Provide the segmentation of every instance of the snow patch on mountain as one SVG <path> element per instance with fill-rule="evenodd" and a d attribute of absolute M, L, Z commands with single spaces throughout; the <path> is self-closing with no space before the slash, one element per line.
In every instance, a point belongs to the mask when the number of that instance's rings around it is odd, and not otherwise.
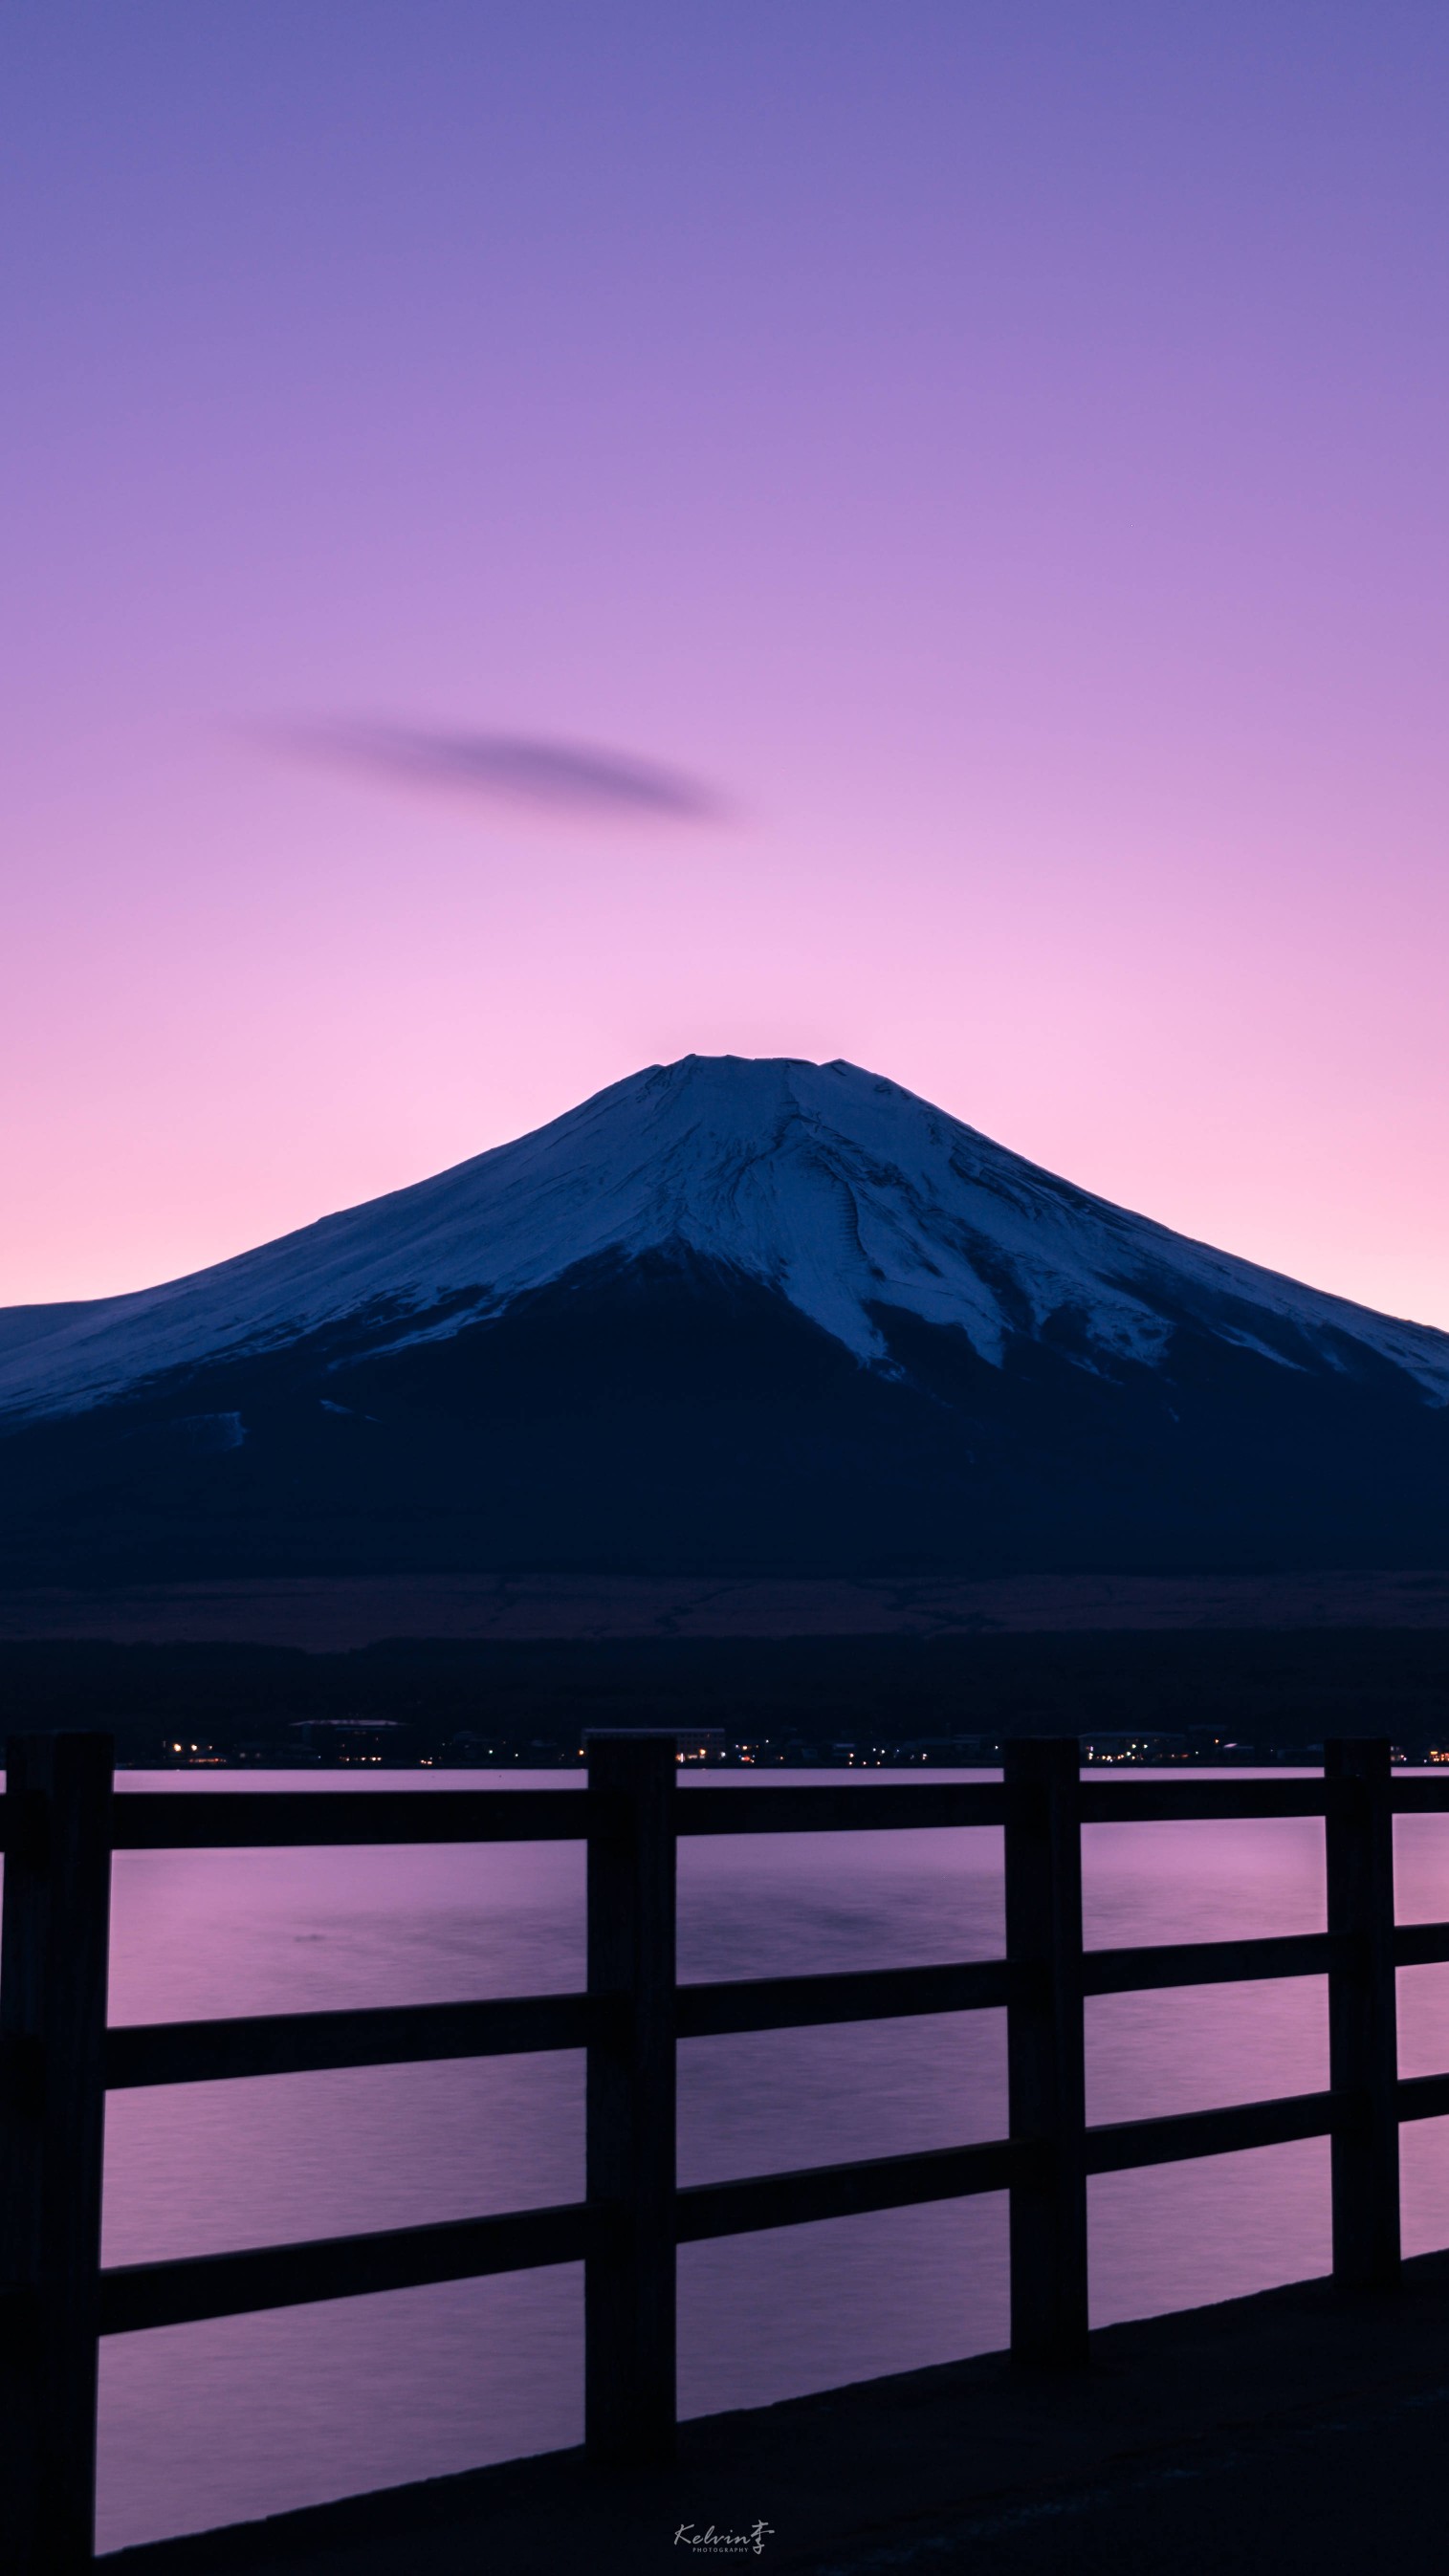
<path fill-rule="evenodd" d="M 352 1323 L 372 1351 L 454 1333 L 590 1260 L 685 1248 L 771 1287 L 868 1365 L 889 1359 L 879 1311 L 893 1307 L 964 1332 L 982 1359 L 1000 1366 L 1010 1337 L 1050 1335 L 1088 1366 L 1160 1362 L 1183 1320 L 1285 1366 L 1341 1370 L 1369 1356 L 1405 1373 L 1432 1401 L 1449 1404 L 1449 1335 L 1381 1316 L 1178 1236 L 1046 1173 L 893 1083 L 845 1063 L 690 1057 L 619 1082 L 543 1128 L 441 1174 L 195 1275 L 126 1297 L 0 1313 L 0 1415 L 73 1412 L 137 1389 L 171 1371 L 282 1347 L 320 1329 Z"/>

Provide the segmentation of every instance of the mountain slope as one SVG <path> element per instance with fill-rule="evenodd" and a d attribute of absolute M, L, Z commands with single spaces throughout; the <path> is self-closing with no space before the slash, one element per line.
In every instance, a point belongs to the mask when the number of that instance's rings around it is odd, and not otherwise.
<path fill-rule="evenodd" d="M 964 1332 L 978 1355 L 999 1366 L 1009 1338 L 1069 1328 L 1099 1358 L 1159 1361 L 1187 1315 L 1222 1340 L 1295 1366 L 1353 1367 L 1357 1352 L 1391 1363 L 1440 1402 L 1449 1402 L 1449 1335 L 1393 1321 L 1186 1240 L 1050 1176 L 893 1084 L 847 1065 L 693 1057 L 631 1077 L 536 1132 L 413 1187 L 340 1214 L 216 1268 L 145 1292 L 86 1305 L 0 1310 L 0 1415 L 84 1408 L 174 1369 L 283 1346 L 329 1325 L 360 1324 L 377 1350 L 499 1316 L 520 1298 L 601 1257 L 633 1259 L 678 1246 L 773 1289 L 864 1362 L 887 1361 L 887 1339 L 872 1310 L 883 1305 Z"/>
<path fill-rule="evenodd" d="M 677 1566 L 1428 1564 L 1449 1558 L 1449 1335 L 1377 1315 L 1181 1238 L 1048 1175 L 893 1084 L 844 1064 L 688 1058 L 617 1084 L 533 1135 L 203 1273 L 128 1297 L 0 1315 L 0 1539 L 27 1578 L 548 1563 Z"/>

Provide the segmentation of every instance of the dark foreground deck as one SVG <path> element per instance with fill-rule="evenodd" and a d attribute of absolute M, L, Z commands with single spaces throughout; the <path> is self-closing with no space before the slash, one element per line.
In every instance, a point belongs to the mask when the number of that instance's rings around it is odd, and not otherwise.
<path fill-rule="evenodd" d="M 652 2470 L 602 2471 L 570 2451 L 105 2557 L 108 2576 L 566 2576 L 699 2576 L 738 2566 L 819 2576 L 1273 2576 L 1345 2576 L 1376 2567 L 1398 2576 L 1443 2576 L 1449 2565 L 1449 2253 L 1406 2262 L 1397 2291 L 1346 2293 L 1324 2280 L 1095 2333 L 1086 2371 L 1031 2369 L 996 2355 L 681 2426 L 677 2461 Z M 692 2548 L 677 2532 L 746 2534 L 766 2522 L 761 2553 Z"/>

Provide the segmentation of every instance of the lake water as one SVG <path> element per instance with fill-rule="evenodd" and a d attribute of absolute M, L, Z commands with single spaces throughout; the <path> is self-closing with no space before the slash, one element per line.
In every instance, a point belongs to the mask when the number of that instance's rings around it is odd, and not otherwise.
<path fill-rule="evenodd" d="M 581 2434 L 582 2281 L 577 2266 L 109 2339 L 102 2348 L 99 2544 L 104 2548 L 578 2441 Z M 583 2190 L 583 2063 L 577 2053 L 121 2092 L 108 2105 L 105 2260 L 123 2262 L 574 2200 Z M 117 1855 L 110 2016 L 119 2022 L 559 1990 L 583 1983 L 583 1849 L 558 1845 Z M 680 2412 L 710 2412 L 999 2347 L 1007 2335 L 1006 2206 L 996 2195 L 684 2248 L 680 2260 Z M 1005 2131 L 1005 2016 L 993 2012 L 689 2042 L 680 2051 L 680 2180 L 686 2183 L 992 2137 Z M 987 1957 L 1003 1948 L 1001 1835 L 983 1830 L 687 1840 L 680 1847 L 680 1975 L 711 1978 Z M 1326 2270 L 1329 2260 L 1328 2147 L 1316 2141 L 1095 2180 L 1090 2189 L 1093 2323 L 1220 2298 Z M 1092 2001 L 1088 2006 L 1088 2116 L 1097 2121 L 1196 2108 L 1327 2084 L 1326 1992 L 1317 1979 Z M 1321 1823 L 1090 1826 L 1084 1840 L 1086 1936 L 1090 1945 L 1311 1932 L 1325 1925 Z M 1405 2250 L 1449 2244 L 1449 2122 L 1403 2130 Z M 1449 1818 L 1396 1824 L 1399 1919 L 1449 1918 Z M 1449 2067 L 1449 1968 L 1400 1973 L 1400 2058 L 1405 2074 Z M 576 1774 L 354 1776 L 353 1787 L 576 1786 Z M 126 1775 L 122 1788 L 196 1788 L 200 1775 Z M 215 1793 L 267 1784 L 267 1774 L 206 1775 Z M 287 1773 L 275 1785 L 333 1788 L 338 1776 Z M 750 1774 L 710 1773 L 749 1795 Z"/>

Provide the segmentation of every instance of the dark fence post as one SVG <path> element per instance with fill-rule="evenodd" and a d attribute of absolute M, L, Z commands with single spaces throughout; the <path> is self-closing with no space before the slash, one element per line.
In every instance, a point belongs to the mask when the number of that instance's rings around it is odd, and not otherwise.
<path fill-rule="evenodd" d="M 71 2576 L 93 2564 L 98 2342 L 113 1744 L 103 1733 L 17 1736 L 7 1745 L 7 1842 L 0 1954 L 0 2497 L 7 2576 Z"/>
<path fill-rule="evenodd" d="M 1351 1937 L 1352 1962 L 1329 1977 L 1330 2085 L 1346 2097 L 1344 2121 L 1332 2133 L 1333 2275 L 1346 2286 L 1390 2285 L 1399 2277 L 1400 2227 L 1393 1851 L 1390 1748 L 1386 1741 L 1332 1741 L 1325 1746 L 1325 1777 L 1339 1785 L 1326 1818 L 1328 1931 Z"/>
<path fill-rule="evenodd" d="M 1031 2149 L 1029 2169 L 1010 2191 L 1011 2347 L 1014 2357 L 1070 2365 L 1086 2359 L 1088 2295 L 1079 1751 L 1075 1739 L 1035 1739 L 1005 1745 L 1007 1960 L 1019 1975 L 1008 2010 L 1009 2131 Z"/>
<path fill-rule="evenodd" d="M 667 2459 L 674 2446 L 676 2348 L 675 1737 L 642 1732 L 590 1737 L 589 1784 L 609 1802 L 604 1821 L 588 1840 L 588 1991 L 603 2007 L 587 2061 L 587 2196 L 591 2212 L 590 2248 L 585 2267 L 585 2424 L 588 2449 L 598 2460 L 633 2461 Z"/>

